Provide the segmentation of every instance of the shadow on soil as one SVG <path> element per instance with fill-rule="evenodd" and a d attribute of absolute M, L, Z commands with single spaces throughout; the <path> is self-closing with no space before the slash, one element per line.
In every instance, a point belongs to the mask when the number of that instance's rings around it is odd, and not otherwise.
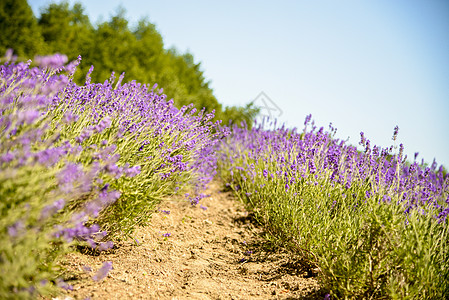
<path fill-rule="evenodd" d="M 252 227 L 256 235 L 255 238 L 247 242 L 247 248 L 252 250 L 253 256 L 239 261 L 235 264 L 240 264 L 250 262 L 268 264 L 272 266 L 270 269 L 259 271 L 261 281 L 271 282 L 282 278 L 286 275 L 308 278 L 314 277 L 319 281 L 319 274 L 318 269 L 309 262 L 299 256 L 263 237 L 267 237 L 270 235 L 263 228 L 263 226 L 257 219 L 254 213 L 252 212 L 245 216 L 233 218 L 234 223 L 244 227 Z M 317 290 L 311 291 L 304 296 L 297 298 L 291 297 L 282 299 L 324 299 L 327 293 L 323 288 Z M 294 284 L 285 282 L 283 286 L 287 289 L 292 290 L 296 288 Z"/>

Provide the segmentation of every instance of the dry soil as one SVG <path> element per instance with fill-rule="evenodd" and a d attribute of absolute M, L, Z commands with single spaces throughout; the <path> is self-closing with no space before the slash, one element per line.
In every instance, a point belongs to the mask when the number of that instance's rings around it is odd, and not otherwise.
<path fill-rule="evenodd" d="M 133 236 L 138 240 L 138 244 L 130 240 L 115 245 L 113 249 L 97 254 L 77 252 L 67 256 L 65 262 L 71 275 L 66 282 L 73 286 L 73 290 L 66 292 L 57 299 L 324 299 L 319 287 L 316 274 L 303 268 L 299 261 L 286 252 L 279 249 L 270 251 L 263 238 L 263 229 L 256 224 L 243 206 L 228 192 L 222 192 L 219 182 L 211 183 L 208 193 L 212 196 L 201 200 L 201 205 L 194 206 L 180 198 L 161 203 L 157 212 L 153 214 L 151 226 L 138 228 Z M 107 277 L 100 281 L 93 281 L 92 277 L 105 261 L 112 261 L 113 268 Z M 169 232 L 168 238 L 163 236 Z"/>

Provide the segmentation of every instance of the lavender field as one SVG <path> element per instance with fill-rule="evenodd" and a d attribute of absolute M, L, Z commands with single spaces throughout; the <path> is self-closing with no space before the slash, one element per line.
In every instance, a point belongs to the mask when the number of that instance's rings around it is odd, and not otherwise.
<path fill-rule="evenodd" d="M 227 128 L 211 121 L 214 116 L 187 106 L 177 109 L 158 87 L 134 82 L 122 84 L 123 74 L 117 79 L 114 74 L 102 84 L 91 82 L 92 66 L 83 85 L 73 83 L 73 75 L 82 58 L 69 63 L 64 55 L 37 57 L 32 61 L 18 63 L 9 51 L 0 66 L 0 236 L 0 299 L 25 299 L 57 294 L 60 288 L 71 289 L 61 278 L 62 270 L 58 260 L 67 253 L 76 251 L 76 246 L 90 247 L 94 251 L 107 251 L 119 240 L 132 238 L 133 230 L 142 225 L 151 226 L 151 216 L 160 201 L 181 194 L 194 205 L 200 203 L 206 186 L 214 179 L 222 181 L 225 188 L 231 189 L 254 214 L 268 234 L 269 241 L 303 257 L 309 266 L 318 269 L 322 286 L 330 298 L 385 299 L 443 299 L 449 292 L 449 263 L 448 250 L 449 176 L 443 167 L 403 157 L 403 145 L 395 145 L 398 129 L 394 129 L 392 147 L 373 146 L 361 132 L 361 150 L 335 138 L 333 127 L 327 131 L 314 125 L 310 115 L 306 117 L 304 129 L 289 129 L 271 124 L 248 129 L 244 126 Z M 112 264 L 107 261 L 92 280 L 100 280 L 107 276 Z"/>

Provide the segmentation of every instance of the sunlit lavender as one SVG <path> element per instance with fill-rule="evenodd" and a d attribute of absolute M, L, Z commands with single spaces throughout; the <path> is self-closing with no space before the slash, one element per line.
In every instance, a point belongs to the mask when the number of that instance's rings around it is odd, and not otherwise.
<path fill-rule="evenodd" d="M 392 146 L 385 147 L 373 146 L 362 131 L 359 148 L 334 137 L 336 129 L 330 126 L 328 131 L 314 125 L 309 114 L 305 121 L 303 130 L 289 129 L 272 124 L 273 129 L 267 130 L 262 126 L 250 130 L 234 127 L 232 135 L 222 143 L 218 162 L 221 176 L 226 183 L 247 206 L 256 213 L 258 219 L 278 244 L 288 248 L 304 257 L 314 266 L 320 269 L 324 286 L 330 290 L 333 297 L 385 297 L 415 297 L 424 293 L 437 298 L 447 292 L 448 248 L 449 176 L 443 166 L 418 161 L 418 153 L 411 160 L 403 156 L 404 145 L 395 145 L 399 128 L 393 128 Z"/>
<path fill-rule="evenodd" d="M 1 274 L 11 274 L 0 285 L 1 296 L 10 292 L 27 297 L 43 292 L 53 285 L 61 286 L 64 281 L 55 277 L 51 262 L 69 249 L 66 245 L 82 243 L 96 251 L 106 251 L 115 245 L 110 239 L 127 238 L 136 227 L 149 221 L 156 205 L 169 196 L 191 191 L 190 200 L 195 205 L 203 196 L 202 191 L 215 174 L 215 154 L 208 149 L 229 132 L 210 121 L 214 115 L 196 111 L 190 106 L 178 109 L 156 88 L 134 82 L 121 85 L 124 74 L 116 81 L 114 74 L 103 84 L 91 83 L 89 72 L 83 86 L 76 85 L 71 78 L 82 58 L 67 64 L 67 57 L 59 54 L 37 58 L 33 61 L 16 63 L 13 55 L 8 51 L 5 63 L 1 67 L 0 108 L 1 114 L 0 179 L 2 240 L 0 266 Z M 18 258 L 14 253 L 24 253 Z M 50 272 L 40 272 L 44 268 Z M 102 273 L 95 278 L 103 278 Z M 39 255 L 30 254 L 38 251 Z"/>

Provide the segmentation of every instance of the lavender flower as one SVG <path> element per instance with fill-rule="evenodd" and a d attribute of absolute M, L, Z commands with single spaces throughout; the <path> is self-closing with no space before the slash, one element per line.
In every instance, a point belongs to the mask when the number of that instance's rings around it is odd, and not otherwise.
<path fill-rule="evenodd" d="M 64 116 L 64 122 L 68 124 L 75 122 L 79 119 L 79 116 L 69 111 L 70 112 L 67 112 Z"/>
<path fill-rule="evenodd" d="M 125 170 L 125 174 L 126 176 L 131 178 L 137 175 L 141 172 L 141 167 L 139 166 L 136 166 L 129 168 Z"/>
<path fill-rule="evenodd" d="M 92 278 L 95 281 L 99 281 L 103 279 L 108 276 L 109 271 L 113 269 L 111 261 L 105 261 L 102 266 L 96 273 Z"/>
<path fill-rule="evenodd" d="M 112 249 L 114 245 L 112 241 L 107 241 L 109 242 L 100 243 L 98 247 L 99 252 L 100 251 L 104 251 L 110 249 Z"/>
<path fill-rule="evenodd" d="M 57 286 L 66 290 L 70 290 L 71 291 L 73 290 L 73 286 L 69 284 L 67 284 L 64 280 L 60 279 L 57 279 L 56 282 Z"/>
<path fill-rule="evenodd" d="M 50 68 L 57 69 L 63 67 L 63 66 L 68 60 L 66 55 L 63 55 L 58 53 L 58 54 L 47 56 L 36 56 L 35 58 L 35 62 L 42 68 Z"/>
<path fill-rule="evenodd" d="M 395 141 L 397 140 L 398 133 L 399 131 L 399 127 L 397 126 L 395 126 L 393 135 L 392 140 Z"/>
<path fill-rule="evenodd" d="M 18 122 L 20 123 L 31 124 L 40 116 L 40 112 L 36 110 L 28 110 L 26 111 L 19 111 L 18 116 Z"/>
<path fill-rule="evenodd" d="M 23 223 L 24 222 L 20 220 L 18 221 L 12 225 L 8 227 L 7 231 L 9 236 L 14 237 L 16 237 L 25 230 L 25 224 Z"/>
<path fill-rule="evenodd" d="M 41 214 L 40 218 L 41 220 L 45 219 L 49 217 L 58 211 L 64 208 L 65 204 L 65 200 L 63 199 L 59 199 L 53 203 L 43 208 Z"/>

